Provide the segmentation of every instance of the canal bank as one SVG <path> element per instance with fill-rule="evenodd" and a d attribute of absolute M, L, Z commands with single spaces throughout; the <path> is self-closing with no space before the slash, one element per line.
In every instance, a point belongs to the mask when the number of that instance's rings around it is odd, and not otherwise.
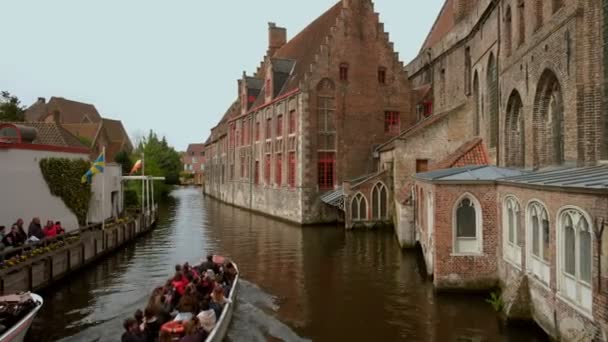
<path fill-rule="evenodd" d="M 150 291 L 169 276 L 174 264 L 185 260 L 196 261 L 208 252 L 224 254 L 238 261 L 244 279 L 229 336 L 231 341 L 266 341 L 268 336 L 287 341 L 337 341 L 341 340 L 362 341 L 376 340 L 391 341 L 455 341 L 459 339 L 489 341 L 545 341 L 543 333 L 528 327 L 501 328 L 490 306 L 483 297 L 445 295 L 437 296 L 424 275 L 422 261 L 416 253 L 400 250 L 391 231 L 348 232 L 332 227 L 295 227 L 202 197 L 199 188 L 181 188 L 174 191 L 169 201 L 159 205 L 159 221 L 156 229 L 133 244 L 81 272 L 68 283 L 44 293 L 45 305 L 30 332 L 30 341 L 115 341 L 120 334 L 122 321 L 145 306 Z"/>

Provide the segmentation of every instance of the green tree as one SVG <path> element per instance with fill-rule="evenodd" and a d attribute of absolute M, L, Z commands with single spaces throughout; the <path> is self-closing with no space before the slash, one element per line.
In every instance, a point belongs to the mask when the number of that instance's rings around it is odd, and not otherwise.
<path fill-rule="evenodd" d="M 21 106 L 21 102 L 17 97 L 12 95 L 7 91 L 0 91 L 0 121 L 21 122 L 25 121 L 25 108 Z"/>
<path fill-rule="evenodd" d="M 133 162 L 130 155 L 125 151 L 123 150 L 116 154 L 115 159 L 114 161 L 119 164 L 120 164 L 122 168 L 122 172 L 124 175 L 128 174 L 131 170 L 133 166 Z"/>

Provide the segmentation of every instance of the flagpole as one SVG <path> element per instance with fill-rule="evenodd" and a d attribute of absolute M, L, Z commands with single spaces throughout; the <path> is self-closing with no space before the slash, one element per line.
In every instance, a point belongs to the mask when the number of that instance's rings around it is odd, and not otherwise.
<path fill-rule="evenodd" d="M 142 168 L 141 166 L 142 172 L 142 198 L 142 213 L 144 216 L 145 218 L 145 182 L 144 178 L 145 172 L 145 152 L 142 151 Z"/>
<path fill-rule="evenodd" d="M 104 168 L 102 173 L 101 171 L 102 177 L 102 230 L 105 229 L 105 220 L 106 222 L 105 213 L 105 170 L 106 172 L 105 167 L 106 149 L 105 144 L 102 149 L 103 160 L 104 162 Z"/>

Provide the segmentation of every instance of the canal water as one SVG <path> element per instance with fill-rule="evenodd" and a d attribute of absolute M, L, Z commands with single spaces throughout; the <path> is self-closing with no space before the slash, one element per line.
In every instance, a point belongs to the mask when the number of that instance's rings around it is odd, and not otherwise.
<path fill-rule="evenodd" d="M 132 245 L 43 293 L 45 303 L 28 336 L 28 341 L 120 341 L 122 321 L 144 306 L 152 289 L 162 284 L 171 276 L 174 264 L 186 261 L 195 262 L 210 252 L 226 255 L 235 260 L 239 266 L 242 276 L 237 307 L 229 334 L 229 341 L 545 341 L 543 334 L 535 328 L 521 326 L 504 328 L 499 324 L 489 304 L 479 297 L 434 294 L 431 283 L 425 279 L 423 266 L 417 253 L 401 251 L 391 231 L 364 231 L 346 232 L 337 227 L 296 227 L 219 203 L 203 196 L 198 188 L 180 188 L 173 191 L 169 200 L 161 206 L 160 221 L 155 230 Z"/>

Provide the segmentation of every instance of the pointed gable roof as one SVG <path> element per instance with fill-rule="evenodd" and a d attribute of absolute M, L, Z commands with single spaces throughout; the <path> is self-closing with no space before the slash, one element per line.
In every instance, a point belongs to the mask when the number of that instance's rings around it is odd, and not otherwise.
<path fill-rule="evenodd" d="M 71 100 L 60 97 L 51 97 L 47 104 L 40 99 L 29 107 L 25 112 L 26 120 L 29 121 L 44 121 L 47 117 L 52 115 L 56 111 L 60 112 L 61 122 L 59 123 L 66 124 L 93 123 L 99 123 L 101 120 L 101 116 L 94 105 L 86 103 Z"/>
<path fill-rule="evenodd" d="M 331 28 L 335 25 L 343 7 L 342 1 L 341 0 L 311 23 L 299 33 L 290 40 L 271 57 L 296 61 L 294 69 L 281 90 L 278 94 L 279 96 L 297 88 L 308 70 L 326 37 L 330 34 Z"/>
<path fill-rule="evenodd" d="M 428 35 L 427 36 L 421 48 L 421 52 L 431 47 L 443 39 L 453 28 L 455 24 L 454 11 L 454 0 L 446 0 Z"/>

